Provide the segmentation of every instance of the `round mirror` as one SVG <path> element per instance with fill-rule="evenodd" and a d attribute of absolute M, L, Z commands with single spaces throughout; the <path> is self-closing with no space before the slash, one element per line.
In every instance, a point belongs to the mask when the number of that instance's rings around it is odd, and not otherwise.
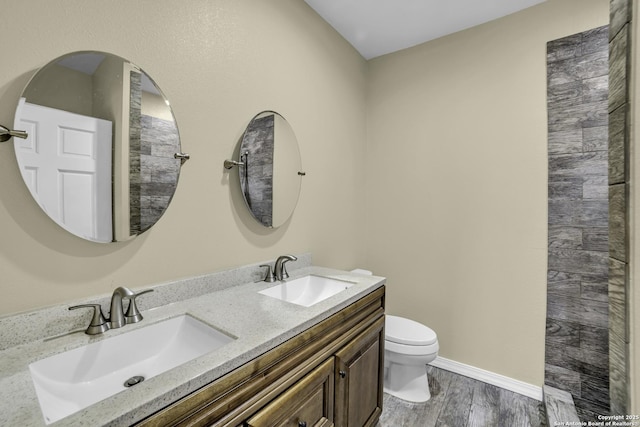
<path fill-rule="evenodd" d="M 39 70 L 24 89 L 17 108 L 14 127 L 28 132 L 28 139 L 15 139 L 14 146 L 21 174 L 33 197 L 50 218 L 68 231 L 87 240 L 98 242 L 124 241 L 144 232 L 155 224 L 167 208 L 176 189 L 181 164 L 180 141 L 177 125 L 168 101 L 157 86 L 147 74 L 131 62 L 112 54 L 94 51 L 69 53 L 52 61 Z"/>
<path fill-rule="evenodd" d="M 300 153 L 295 135 L 289 123 L 278 113 L 271 111 L 263 111 L 253 118 L 244 133 L 240 147 L 239 175 L 242 193 L 246 204 L 253 217 L 265 227 L 276 228 L 284 224 L 291 216 L 296 206 L 300 191 L 301 179 L 304 174 L 302 170 Z"/>

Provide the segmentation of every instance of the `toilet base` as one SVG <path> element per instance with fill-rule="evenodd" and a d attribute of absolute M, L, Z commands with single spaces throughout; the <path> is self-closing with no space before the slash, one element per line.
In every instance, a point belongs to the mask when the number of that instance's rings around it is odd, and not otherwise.
<path fill-rule="evenodd" d="M 426 369 L 426 365 L 402 365 L 393 363 L 389 363 L 385 368 L 384 385 L 384 392 L 406 401 L 417 403 L 422 403 L 427 401 L 431 398 Z"/>

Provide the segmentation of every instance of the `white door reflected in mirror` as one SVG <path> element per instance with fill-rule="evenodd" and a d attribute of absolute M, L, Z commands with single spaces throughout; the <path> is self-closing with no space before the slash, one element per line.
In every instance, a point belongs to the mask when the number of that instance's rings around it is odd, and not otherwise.
<path fill-rule="evenodd" d="M 111 180 L 112 122 L 56 109 L 28 103 L 22 97 L 19 108 L 19 127 L 29 130 L 27 139 L 16 141 L 20 170 L 24 180 L 33 196 L 48 215 L 61 226 L 72 233 L 90 240 L 112 242 L 112 228 L 111 203 L 112 193 Z"/>

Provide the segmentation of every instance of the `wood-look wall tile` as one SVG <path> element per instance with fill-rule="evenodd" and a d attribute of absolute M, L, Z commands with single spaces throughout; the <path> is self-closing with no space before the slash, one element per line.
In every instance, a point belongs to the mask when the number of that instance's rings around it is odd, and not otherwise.
<path fill-rule="evenodd" d="M 592 176 L 606 176 L 608 172 L 608 153 L 605 151 L 597 151 L 578 154 L 562 154 L 549 156 L 549 177 L 564 176 L 573 176 L 577 177 Z"/>
<path fill-rule="evenodd" d="M 547 303 L 547 317 L 559 321 L 564 321 L 598 327 L 608 327 L 608 304 L 597 301 L 591 301 L 585 302 L 584 300 L 566 297 L 559 295 L 554 295 Z"/>
<path fill-rule="evenodd" d="M 582 273 L 574 273 L 559 271 L 551 269 L 548 269 L 547 274 L 547 283 L 549 284 L 567 282 L 575 282 L 580 284 L 582 280 Z"/>
<path fill-rule="evenodd" d="M 602 175 L 600 176 L 589 176 L 585 177 L 583 184 L 583 199 L 595 199 L 608 200 L 608 179 L 606 175 Z"/>
<path fill-rule="evenodd" d="M 619 32 L 611 42 L 609 49 L 609 105 L 608 109 L 610 113 L 627 102 L 628 98 L 628 79 L 627 77 L 629 65 L 629 53 L 630 25 L 626 24 Z"/>
<path fill-rule="evenodd" d="M 610 0 L 610 18 L 609 39 L 612 40 L 624 26 L 626 23 L 630 22 L 631 18 L 631 0 Z"/>
<path fill-rule="evenodd" d="M 583 382 L 582 386 L 582 393 L 586 396 L 574 399 L 579 415 L 585 420 L 599 421 L 597 416 L 610 414 L 609 390 L 608 386 L 603 388 L 598 388 L 598 383 L 593 384 L 588 382 Z"/>
<path fill-rule="evenodd" d="M 586 226 L 601 227 L 608 225 L 608 205 L 606 200 L 561 200 L 549 200 L 548 205 L 548 221 L 550 225 Z"/>
<path fill-rule="evenodd" d="M 552 386 L 561 390 L 567 391 L 573 395 L 579 395 L 581 382 L 580 377 L 580 373 L 569 369 L 563 366 L 551 364 L 547 361 L 550 358 L 546 358 L 545 369 L 545 384 Z M 562 346 L 548 346 L 547 351 L 561 351 Z"/>
<path fill-rule="evenodd" d="M 581 279 L 582 277 L 581 283 L 600 283 L 604 284 L 608 283 L 608 269 L 603 269 L 596 274 L 589 274 L 585 273 L 581 274 Z"/>
<path fill-rule="evenodd" d="M 582 233 L 582 242 L 583 244 L 582 249 L 590 251 L 597 251 L 608 252 L 608 227 L 588 227 L 581 229 Z"/>
<path fill-rule="evenodd" d="M 608 126 L 608 118 L 607 107 L 608 103 L 605 99 L 604 101 L 595 101 L 590 103 L 584 104 L 585 110 L 581 111 L 582 114 L 581 119 L 581 123 L 583 128 L 589 127 Z"/>
<path fill-rule="evenodd" d="M 608 303 L 608 283 L 605 281 L 601 282 L 582 282 L 581 287 L 581 297 L 582 299 L 598 301 L 605 303 Z M 602 346 L 607 344 L 601 344 Z"/>
<path fill-rule="evenodd" d="M 583 128 L 580 112 L 573 108 L 566 107 L 566 110 L 551 111 L 549 108 L 548 129 L 549 133 L 574 130 L 579 130 Z"/>
<path fill-rule="evenodd" d="M 582 349 L 601 354 L 603 358 L 608 355 L 609 349 L 609 343 L 608 345 L 609 338 L 608 327 L 596 327 L 588 325 L 579 325 L 579 340 L 580 342 L 578 346 Z"/>
<path fill-rule="evenodd" d="M 608 201 L 608 152 L 609 126 L 608 101 L 609 65 L 608 28 L 604 26 L 581 33 L 581 39 L 573 36 L 548 46 L 548 119 L 549 143 L 548 218 L 549 222 L 547 304 L 547 328 L 545 352 L 545 383 L 558 382 L 559 388 L 567 389 L 566 384 L 570 384 L 569 391 L 579 397 L 585 376 L 590 376 L 588 384 L 593 385 L 608 378 L 607 336 L 608 332 L 608 295 L 606 291 L 608 276 Z M 584 402 L 597 398 L 597 386 L 588 389 Z M 582 154 L 577 148 L 579 137 L 576 132 L 582 132 Z M 585 404 L 581 409 L 584 413 L 592 410 L 594 406 Z M 580 48 L 575 47 L 580 39 Z"/>
<path fill-rule="evenodd" d="M 583 151 L 587 152 L 592 151 L 607 151 L 608 147 L 608 126 L 601 126 L 597 127 L 583 128 Z"/>
<path fill-rule="evenodd" d="M 584 190 L 582 179 L 569 177 L 560 177 L 559 179 L 552 177 L 549 180 L 549 185 L 547 188 L 547 193 L 549 197 L 549 200 L 582 200 L 582 193 Z"/>
<path fill-rule="evenodd" d="M 580 200 L 583 198 L 584 184 L 583 178 L 571 176 L 550 176 L 548 183 L 548 196 L 549 200 L 557 200 L 561 199 L 574 200 Z"/>
<path fill-rule="evenodd" d="M 555 249 L 561 248 L 578 250 L 583 249 L 583 229 L 580 227 L 572 227 L 561 225 L 559 226 L 550 226 L 548 230 L 548 247 Z"/>
<path fill-rule="evenodd" d="M 608 51 L 603 51 L 547 63 L 547 83 L 549 88 L 574 82 L 607 75 L 609 68 Z"/>
<path fill-rule="evenodd" d="M 578 78 L 578 64 L 580 60 L 578 57 L 547 63 L 547 73 L 548 89 L 561 85 L 567 84 L 571 84 L 571 83 L 581 79 Z M 577 88 L 580 85 L 576 85 Z"/>
<path fill-rule="evenodd" d="M 583 130 L 578 128 L 556 132 L 550 132 L 548 135 L 548 154 L 581 153 L 584 149 L 583 134 Z"/>
<path fill-rule="evenodd" d="M 609 195 L 610 203 L 609 242 L 610 253 L 609 284 L 610 323 L 609 327 L 610 371 L 610 400 L 612 413 L 621 414 L 628 413 L 629 406 L 628 383 L 628 319 L 626 307 L 627 266 L 624 262 L 627 258 L 627 231 L 626 214 L 627 188 L 625 184 L 629 178 L 629 117 L 628 96 L 630 64 L 631 0 L 611 0 L 610 5 L 610 19 L 611 23 L 610 36 L 610 87 L 609 105 L 610 117 L 609 176 L 610 190 Z"/>
<path fill-rule="evenodd" d="M 596 101 L 596 102 L 580 104 L 569 106 L 563 106 L 559 108 L 549 108 L 548 129 L 549 132 L 565 131 L 575 129 L 587 127 L 606 126 L 608 124 L 607 101 Z"/>
<path fill-rule="evenodd" d="M 609 359 L 607 354 L 569 346 L 557 346 L 552 344 L 549 346 L 554 347 L 554 351 L 546 352 L 549 357 L 546 363 L 569 370 L 580 374 L 581 379 L 584 374 L 597 379 L 609 380 Z M 576 393 L 572 389 L 571 392 L 574 398 L 581 396 L 580 392 Z"/>
<path fill-rule="evenodd" d="M 626 284 L 628 280 L 628 267 L 626 263 L 610 257 L 609 263 L 608 299 L 609 301 L 609 329 L 611 334 L 620 337 L 622 342 L 629 342 L 627 303 L 627 297 Z"/>
<path fill-rule="evenodd" d="M 609 114 L 609 126 L 608 165 L 609 169 L 608 173 L 609 185 L 626 182 L 628 176 L 628 161 L 629 157 L 628 152 L 629 131 L 628 120 L 628 116 L 629 112 L 628 103 L 624 103 Z"/>
<path fill-rule="evenodd" d="M 579 79 L 583 80 L 601 76 L 605 76 L 609 74 L 609 54 L 607 50 L 602 50 L 602 51 L 586 54 L 580 57 L 577 63 L 577 71 Z"/>
<path fill-rule="evenodd" d="M 584 374 L 581 378 L 582 382 L 581 387 L 581 398 L 593 402 L 591 403 L 599 404 L 607 412 L 600 412 L 603 413 L 608 413 L 609 407 L 608 401 L 609 389 L 609 379 L 594 378 Z"/>
<path fill-rule="evenodd" d="M 583 403 L 580 399 L 576 399 L 574 402 L 576 405 L 576 410 L 580 419 L 583 420 L 597 420 L 598 415 L 602 415 L 602 413 L 596 413 L 592 411 L 588 410 L 585 409 L 579 406 Z"/>
<path fill-rule="evenodd" d="M 580 336 L 581 326 L 577 323 L 549 318 L 546 319 L 546 333 L 545 342 L 551 344 L 572 346 L 576 347 L 580 347 Z"/>
<path fill-rule="evenodd" d="M 547 86 L 547 99 L 548 107 L 556 109 L 573 106 L 574 105 L 583 103 L 585 96 L 584 92 L 592 89 L 597 92 L 597 89 L 582 83 L 582 81 L 568 81 L 570 82 Z M 593 96 L 593 94 L 589 92 L 589 96 Z"/>
<path fill-rule="evenodd" d="M 609 384 L 610 390 L 611 412 L 617 414 L 625 414 L 629 413 L 629 395 L 628 386 L 629 382 L 628 371 L 629 344 L 625 343 L 618 335 L 610 334 L 610 380 Z"/>
<path fill-rule="evenodd" d="M 609 186 L 609 252 L 611 257 L 621 261 L 627 261 L 627 214 L 626 210 L 627 190 L 626 184 L 617 184 Z"/>
<path fill-rule="evenodd" d="M 583 102 L 587 103 L 591 103 L 601 101 L 608 101 L 608 75 L 605 75 L 583 80 L 582 81 L 582 86 Z"/>
<path fill-rule="evenodd" d="M 582 32 L 582 51 L 583 55 L 599 52 L 608 51 L 609 35 L 609 25 L 605 25 L 600 27 L 599 27 Z"/>
<path fill-rule="evenodd" d="M 578 274 L 562 272 L 557 272 L 556 277 L 552 280 L 548 280 L 547 287 L 547 292 L 548 298 L 553 298 L 553 294 L 557 294 L 575 298 L 580 298 L 581 292 L 582 275 Z"/>
<path fill-rule="evenodd" d="M 555 62 L 564 60 L 582 55 L 582 33 L 572 35 L 551 41 L 547 43 L 547 62 Z"/>
<path fill-rule="evenodd" d="M 606 199 L 583 199 L 583 210 L 581 219 L 581 224 L 593 227 L 603 227 L 609 221 L 607 221 L 609 214 L 608 204 Z"/>
<path fill-rule="evenodd" d="M 549 385 L 544 385 L 543 389 L 545 406 L 547 415 L 547 426 L 554 426 L 565 425 L 570 422 L 579 422 L 580 420 L 576 411 L 573 399 L 570 393 L 566 391 L 558 389 Z"/>
<path fill-rule="evenodd" d="M 578 220 L 574 218 L 574 212 L 580 212 L 582 207 L 582 200 L 573 201 L 575 200 L 548 200 L 548 222 L 549 226 L 576 226 L 580 225 Z"/>

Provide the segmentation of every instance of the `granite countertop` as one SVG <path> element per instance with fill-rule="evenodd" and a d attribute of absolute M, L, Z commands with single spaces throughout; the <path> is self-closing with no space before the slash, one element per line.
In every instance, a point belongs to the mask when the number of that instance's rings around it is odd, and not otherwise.
<path fill-rule="evenodd" d="M 183 314 L 188 314 L 237 339 L 214 351 L 154 377 L 147 379 L 133 388 L 127 389 L 56 422 L 51 426 L 128 426 L 141 420 L 284 342 L 382 286 L 386 280 L 382 277 L 361 275 L 322 267 L 307 266 L 290 272 L 291 279 L 312 274 L 355 282 L 354 286 L 310 307 L 302 307 L 257 293 L 278 283 L 252 282 L 238 285 L 142 311 L 144 321 L 92 337 L 80 332 L 18 344 L 0 351 L 0 426 L 46 426 L 29 372 L 29 364 L 55 354 L 114 336 Z"/>

